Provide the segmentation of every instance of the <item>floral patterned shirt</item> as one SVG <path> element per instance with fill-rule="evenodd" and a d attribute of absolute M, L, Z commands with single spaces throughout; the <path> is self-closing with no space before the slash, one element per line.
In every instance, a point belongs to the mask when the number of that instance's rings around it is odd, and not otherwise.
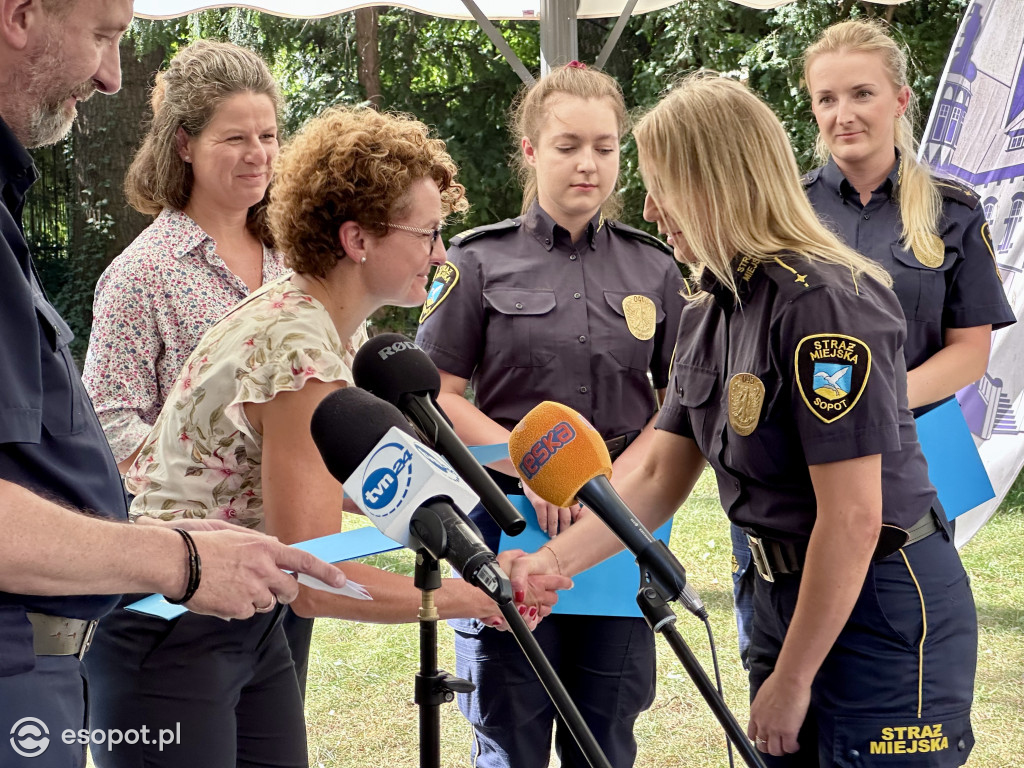
<path fill-rule="evenodd" d="M 250 292 L 216 253 L 216 242 L 182 211 L 166 209 L 108 267 L 99 280 L 95 293 L 93 322 L 83 378 L 117 462 L 129 457 L 147 436 L 184 363 L 205 331 Z M 287 273 L 281 254 L 265 247 L 263 261 L 263 280 L 265 284 Z"/>
<path fill-rule="evenodd" d="M 262 436 L 251 427 L 244 412 L 244 403 L 266 403 L 282 392 L 299 391 L 309 379 L 352 382 L 351 364 L 356 345 L 366 339 L 363 330 L 343 345 L 326 309 L 316 299 L 298 289 L 285 277 L 258 289 L 207 332 L 185 364 L 139 454 L 126 475 L 126 487 L 135 497 L 131 510 L 166 519 L 189 517 L 227 520 L 251 528 L 263 529 L 263 510 L 261 472 Z"/>

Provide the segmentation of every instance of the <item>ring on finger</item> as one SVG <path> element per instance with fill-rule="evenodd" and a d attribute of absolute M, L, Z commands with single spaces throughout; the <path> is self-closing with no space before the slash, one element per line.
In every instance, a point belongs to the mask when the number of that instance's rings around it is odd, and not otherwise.
<path fill-rule="evenodd" d="M 256 613 L 267 613 L 271 611 L 277 604 L 277 600 L 276 595 L 272 594 L 269 603 L 265 606 L 258 606 L 254 604 L 254 608 Z"/>
<path fill-rule="evenodd" d="M 755 743 L 758 744 L 767 744 L 767 740 L 760 737 L 756 737 L 758 738 L 755 738 Z"/>

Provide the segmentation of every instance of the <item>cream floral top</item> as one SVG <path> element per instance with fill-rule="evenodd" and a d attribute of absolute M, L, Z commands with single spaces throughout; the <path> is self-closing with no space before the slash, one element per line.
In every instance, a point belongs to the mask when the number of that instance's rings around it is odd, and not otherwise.
<path fill-rule="evenodd" d="M 280 392 L 299 391 L 309 379 L 352 382 L 351 363 L 355 348 L 366 338 L 363 328 L 344 345 L 323 305 L 283 277 L 260 288 L 209 329 L 190 355 L 125 480 L 128 491 L 135 495 L 131 510 L 163 519 L 189 517 L 227 520 L 250 528 L 263 529 L 261 470 L 262 438 L 247 421 L 243 404 L 269 402 Z"/>

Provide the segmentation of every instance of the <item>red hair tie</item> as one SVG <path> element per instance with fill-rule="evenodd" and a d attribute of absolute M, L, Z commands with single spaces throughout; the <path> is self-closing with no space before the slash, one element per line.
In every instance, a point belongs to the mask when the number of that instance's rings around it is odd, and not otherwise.
<path fill-rule="evenodd" d="M 587 65 L 577 60 L 571 60 L 566 66 L 566 68 L 571 68 L 584 70 L 587 69 Z"/>

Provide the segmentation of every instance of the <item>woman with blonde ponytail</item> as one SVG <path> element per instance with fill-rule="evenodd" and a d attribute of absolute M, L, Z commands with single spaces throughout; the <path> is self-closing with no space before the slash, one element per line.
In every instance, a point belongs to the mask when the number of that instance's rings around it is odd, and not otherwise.
<path fill-rule="evenodd" d="M 907 362 L 909 403 L 916 416 L 983 376 L 987 365 L 991 331 L 1014 323 L 1014 315 L 1006 300 L 993 257 L 989 233 L 977 195 L 957 182 L 937 179 L 918 161 L 914 137 L 915 97 L 907 83 L 907 55 L 879 23 L 857 20 L 831 25 L 805 52 L 804 77 L 819 130 L 817 150 L 825 165 L 804 178 L 808 196 L 822 220 L 848 244 L 889 270 L 907 321 L 908 335 L 904 351 Z"/>

